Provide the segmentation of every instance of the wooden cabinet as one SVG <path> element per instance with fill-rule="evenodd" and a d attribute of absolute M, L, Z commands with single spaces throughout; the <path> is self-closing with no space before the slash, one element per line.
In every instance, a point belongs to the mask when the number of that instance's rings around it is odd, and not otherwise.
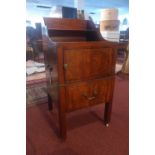
<path fill-rule="evenodd" d="M 104 119 L 104 123 L 107 124 L 110 122 L 111 111 L 115 77 L 116 49 L 117 51 L 115 44 L 104 40 L 101 36 L 99 32 L 91 21 L 80 20 L 76 19 L 62 19 L 44 18 L 45 24 L 47 26 L 43 28 L 44 32 L 43 37 L 43 46 L 45 57 L 45 61 L 47 80 L 48 94 L 49 100 L 48 104 L 51 111 L 53 106 L 52 104 L 55 103 L 58 109 L 59 115 L 60 133 L 62 138 L 66 138 L 66 114 L 73 111 L 86 107 L 91 106 L 98 104 L 105 104 Z"/>

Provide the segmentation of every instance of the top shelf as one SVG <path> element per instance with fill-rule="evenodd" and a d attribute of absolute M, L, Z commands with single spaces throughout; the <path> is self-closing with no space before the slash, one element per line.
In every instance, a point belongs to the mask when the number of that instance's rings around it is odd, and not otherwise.
<path fill-rule="evenodd" d="M 95 24 L 91 21 L 87 20 L 75 19 L 55 18 L 44 18 L 44 22 L 46 26 L 48 31 L 48 35 L 49 37 L 53 37 L 53 41 L 56 37 L 57 40 L 59 37 L 59 40 L 67 40 L 67 38 L 71 39 L 71 37 L 73 37 L 75 38 L 71 40 L 84 40 L 84 39 L 88 41 L 95 41 L 104 40 L 99 31 L 100 30 L 96 28 Z"/>
<path fill-rule="evenodd" d="M 87 20 L 75 19 L 55 18 L 44 18 L 45 25 L 46 25 L 48 30 L 57 30 L 68 31 L 66 30 L 73 31 L 93 31 L 96 29 L 94 28 L 90 28 L 90 26 L 88 26 L 92 23 L 91 22 Z"/>
<path fill-rule="evenodd" d="M 88 31 L 89 32 L 93 32 L 98 30 L 92 29 L 64 29 L 52 28 L 48 28 L 48 31 L 51 31 L 49 30 L 54 31 L 77 31 L 82 32 L 80 31 L 84 32 L 82 31 L 86 32 Z"/>

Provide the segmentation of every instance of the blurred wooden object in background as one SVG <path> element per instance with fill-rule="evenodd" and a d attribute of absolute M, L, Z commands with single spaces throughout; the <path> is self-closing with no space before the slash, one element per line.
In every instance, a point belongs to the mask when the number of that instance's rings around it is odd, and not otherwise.
<path fill-rule="evenodd" d="M 128 45 L 126 52 L 126 57 L 123 65 L 122 68 L 121 72 L 127 74 L 129 74 L 129 47 Z"/>

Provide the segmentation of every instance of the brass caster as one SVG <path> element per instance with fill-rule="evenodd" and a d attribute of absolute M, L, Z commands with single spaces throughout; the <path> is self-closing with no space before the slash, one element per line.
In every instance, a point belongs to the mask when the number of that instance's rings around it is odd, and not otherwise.
<path fill-rule="evenodd" d="M 106 127 L 109 127 L 109 124 L 107 122 Z"/>

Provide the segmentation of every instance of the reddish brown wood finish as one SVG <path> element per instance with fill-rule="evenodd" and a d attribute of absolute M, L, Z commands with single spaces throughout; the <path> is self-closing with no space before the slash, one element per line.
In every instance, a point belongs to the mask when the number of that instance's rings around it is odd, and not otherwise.
<path fill-rule="evenodd" d="M 86 31 L 87 27 L 87 22 L 83 20 L 77 19 L 62 19 L 62 20 L 58 18 L 52 18 L 52 20 L 51 20 L 48 18 L 44 18 L 45 24 L 47 25 L 48 29 L 64 30 L 83 30 L 85 29 Z"/>
<path fill-rule="evenodd" d="M 115 72 L 116 54 L 117 44 L 105 41 L 104 39 L 100 39 L 99 32 L 94 28 L 94 24 L 87 21 L 82 20 L 70 19 L 57 19 L 47 18 L 44 19 L 47 29 L 43 36 L 43 46 L 45 55 L 45 59 L 47 80 L 48 93 L 49 97 L 49 110 L 53 109 L 52 108 L 52 102 L 57 104 L 59 114 L 60 134 L 63 139 L 67 138 L 66 137 L 66 114 L 72 111 L 82 108 L 98 104 L 105 103 L 104 122 L 109 124 L 111 115 L 113 92 L 114 88 Z M 68 42 L 64 39 L 69 37 L 75 38 L 73 42 Z M 59 37 L 58 42 L 54 42 L 54 37 Z M 79 42 L 79 36 L 83 38 Z"/>
<path fill-rule="evenodd" d="M 88 79 L 97 78 L 109 75 L 112 75 L 114 72 L 114 61 L 115 53 L 114 53 L 112 48 L 105 48 L 101 47 L 103 48 L 94 48 L 87 49 L 83 48 L 68 50 L 64 50 L 64 64 L 68 65 L 67 66 L 67 68 L 65 70 L 65 79 L 66 81 L 79 80 Z"/>
<path fill-rule="evenodd" d="M 115 78 L 111 77 L 112 78 L 108 77 L 110 78 L 102 78 L 81 82 L 69 84 L 66 87 L 66 99 L 67 103 L 66 107 L 66 111 L 69 112 L 73 111 L 77 109 L 94 105 L 108 102 L 111 98 L 110 93 L 112 89 L 113 91 L 112 84 Z"/>

